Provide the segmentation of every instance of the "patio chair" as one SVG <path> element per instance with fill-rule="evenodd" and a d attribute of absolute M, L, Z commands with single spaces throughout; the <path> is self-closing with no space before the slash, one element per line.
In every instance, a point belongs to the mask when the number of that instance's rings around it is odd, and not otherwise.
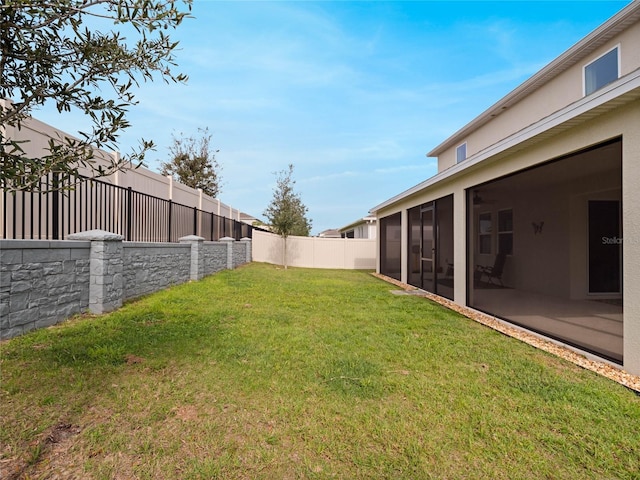
<path fill-rule="evenodd" d="M 504 286 L 501 278 L 502 276 L 504 266 L 506 259 L 506 253 L 500 253 L 496 255 L 493 266 L 487 266 L 477 265 L 475 272 L 475 277 L 478 281 L 482 281 L 483 276 L 487 278 L 487 283 L 494 284 L 495 286 L 494 279 L 500 282 L 500 286 Z"/>

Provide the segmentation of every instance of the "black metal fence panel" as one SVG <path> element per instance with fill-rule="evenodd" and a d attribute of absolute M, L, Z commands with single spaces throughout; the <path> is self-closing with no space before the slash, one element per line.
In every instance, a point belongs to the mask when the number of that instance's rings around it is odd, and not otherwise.
<path fill-rule="evenodd" d="M 2 192 L 2 217 L 0 239 L 39 239 L 60 240 L 70 234 L 88 230 L 99 229 L 122 235 L 126 241 L 153 242 L 177 242 L 179 238 L 189 235 L 198 235 L 209 241 L 214 241 L 226 236 L 238 240 L 252 237 L 253 226 L 238 221 L 164 199 L 95 179 L 81 178 L 76 179 L 60 178 L 53 174 L 40 180 L 39 191 Z"/>

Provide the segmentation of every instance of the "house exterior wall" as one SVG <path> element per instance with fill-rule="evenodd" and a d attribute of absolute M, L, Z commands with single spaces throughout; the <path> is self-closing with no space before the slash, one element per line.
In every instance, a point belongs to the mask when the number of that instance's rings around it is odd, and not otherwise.
<path fill-rule="evenodd" d="M 640 68 L 640 38 L 640 23 L 637 23 L 590 53 L 568 69 L 513 105 L 509 106 L 489 122 L 466 136 L 462 136 L 451 146 L 438 154 L 438 172 L 443 171 L 456 164 L 456 147 L 465 142 L 467 143 L 467 158 L 494 144 L 500 140 L 518 131 L 584 97 L 583 67 L 616 46 L 620 47 L 620 78 Z"/>
<path fill-rule="evenodd" d="M 623 171 L 622 188 L 623 210 L 622 220 L 624 237 L 623 258 L 623 279 L 624 317 L 623 332 L 624 342 L 625 368 L 632 373 L 640 374 L 640 189 L 638 185 L 640 174 L 640 102 L 636 102 L 634 110 L 630 108 L 627 117 L 630 124 L 627 128 L 623 142 Z"/>
<path fill-rule="evenodd" d="M 377 234 L 377 227 L 376 223 L 369 222 L 366 226 L 363 226 L 362 236 L 360 237 L 355 237 L 358 238 L 362 238 L 375 239 Z"/>
<path fill-rule="evenodd" d="M 352 234 L 352 236 L 347 238 L 366 239 L 375 239 L 377 234 L 377 220 L 373 217 L 365 217 L 338 230 L 341 236 L 344 237 L 347 235 Z"/>
<path fill-rule="evenodd" d="M 354 234 L 351 238 L 360 239 L 376 239 L 376 225 L 368 222 L 356 225 L 352 228 L 347 230 L 341 231 L 342 234 L 347 234 L 351 232 Z"/>

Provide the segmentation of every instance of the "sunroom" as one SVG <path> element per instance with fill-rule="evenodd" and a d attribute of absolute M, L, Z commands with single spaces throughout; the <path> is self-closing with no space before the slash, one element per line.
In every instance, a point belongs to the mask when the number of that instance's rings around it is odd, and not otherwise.
<path fill-rule="evenodd" d="M 456 182 L 438 181 L 406 198 L 394 207 L 395 213 L 380 216 L 379 269 L 380 273 L 483 312 L 619 364 L 624 363 L 623 326 L 622 137 L 613 137 L 590 146 L 499 176 L 488 176 L 478 173 Z"/>
<path fill-rule="evenodd" d="M 487 182 L 467 189 L 467 243 L 468 253 L 467 284 L 467 305 L 621 364 L 623 360 L 622 216 L 622 140 L 617 138 L 529 169 Z"/>

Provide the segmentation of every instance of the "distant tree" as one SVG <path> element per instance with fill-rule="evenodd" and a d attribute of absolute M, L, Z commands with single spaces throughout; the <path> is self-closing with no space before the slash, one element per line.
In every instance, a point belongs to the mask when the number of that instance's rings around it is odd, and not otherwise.
<path fill-rule="evenodd" d="M 173 137 L 173 144 L 169 149 L 171 156 L 171 160 L 161 164 L 161 174 L 166 175 L 171 175 L 176 181 L 196 189 L 201 189 L 206 194 L 214 198 L 218 196 L 221 191 L 221 167 L 215 158 L 215 154 L 220 150 L 211 150 L 210 142 L 212 137 L 207 128 L 198 130 L 202 135 L 198 138 L 192 136 L 184 138 Z"/>
<path fill-rule="evenodd" d="M 277 182 L 271 202 L 265 211 L 264 214 L 267 219 L 272 232 L 279 235 L 283 238 L 283 261 L 285 270 L 287 267 L 287 237 L 291 235 L 304 236 L 308 236 L 311 229 L 311 220 L 306 217 L 308 209 L 302 202 L 300 195 L 294 192 L 293 165 L 289 164 L 288 170 L 284 170 L 276 173 L 277 178 Z"/>
<path fill-rule="evenodd" d="M 137 103 L 133 91 L 142 81 L 153 80 L 157 75 L 165 81 L 185 82 L 187 76 L 171 72 L 175 64 L 174 52 L 177 43 L 170 40 L 166 32 L 180 25 L 184 18 L 190 16 L 191 0 L 29 0 L 1 0 L 0 6 L 0 127 L 0 156 L 1 160 L 0 185 L 4 190 L 37 189 L 41 176 L 53 172 L 63 177 L 77 177 L 80 167 L 87 167 L 95 177 L 107 175 L 130 165 L 142 163 L 145 152 L 153 148 L 153 142 L 141 140 L 140 148 L 113 160 L 106 166 L 95 163 L 94 148 L 117 150 L 117 138 L 121 131 L 131 126 L 125 117 L 129 108 Z M 25 153 L 24 144 L 11 137 L 12 128 L 19 129 L 34 109 L 47 103 L 55 104 L 59 112 L 78 111 L 87 117 L 87 130 L 78 133 L 79 139 L 65 137 L 50 141 L 45 155 L 34 159 Z"/>

